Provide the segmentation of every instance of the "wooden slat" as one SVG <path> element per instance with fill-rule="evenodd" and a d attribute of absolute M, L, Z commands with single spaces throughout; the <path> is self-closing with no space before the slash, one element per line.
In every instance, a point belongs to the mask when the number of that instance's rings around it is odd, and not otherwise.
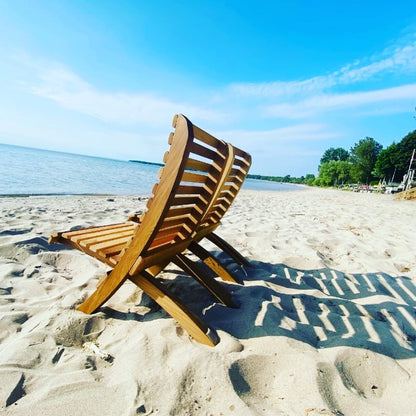
<path fill-rule="evenodd" d="M 102 243 L 108 243 L 112 241 L 117 240 L 121 238 L 130 237 L 130 238 L 134 236 L 134 231 L 128 231 L 124 232 L 115 234 L 98 236 L 90 239 L 82 240 L 79 243 L 81 246 L 89 248 L 94 245 Z"/>
<path fill-rule="evenodd" d="M 132 224 L 128 224 L 128 226 L 121 228 L 115 229 L 105 230 L 101 232 L 97 231 L 93 233 L 88 233 L 76 236 L 71 237 L 72 241 L 82 244 L 87 245 L 89 241 L 93 241 L 95 239 L 106 239 L 106 238 L 110 239 L 121 234 L 126 235 L 128 234 L 133 235 L 138 225 Z"/>
<path fill-rule="evenodd" d="M 168 220 L 168 221 L 172 218 L 181 217 L 186 218 L 187 216 L 191 216 L 198 217 L 204 213 L 206 204 L 204 202 L 200 197 L 194 204 L 182 205 L 184 204 L 172 206 L 169 211 L 166 215 L 164 221 Z"/>
<path fill-rule="evenodd" d="M 184 206 L 186 207 L 180 206 L 182 207 L 174 207 L 170 209 L 166 215 L 164 222 L 165 221 L 170 219 L 168 218 L 174 218 L 181 217 L 185 218 L 188 216 L 194 216 L 195 218 L 203 214 L 203 211 L 196 206 Z"/>
<path fill-rule="evenodd" d="M 201 156 L 211 160 L 215 160 L 217 156 L 216 152 L 201 145 L 194 142 L 193 142 L 190 147 L 190 151 L 193 153 Z"/>
<path fill-rule="evenodd" d="M 248 170 L 249 166 L 250 166 L 246 160 L 242 159 L 235 158 L 237 159 L 234 160 L 234 164 L 240 167 L 246 169 L 244 170 Z"/>
<path fill-rule="evenodd" d="M 174 132 L 170 132 L 168 139 L 168 144 L 171 145 L 172 145 L 174 136 Z"/>
<path fill-rule="evenodd" d="M 195 218 L 191 216 L 188 215 L 174 218 L 170 218 L 169 220 L 165 220 L 161 226 L 161 229 L 166 228 L 172 227 L 183 224 L 189 223 L 190 226 L 195 226 L 196 222 Z"/>
<path fill-rule="evenodd" d="M 103 254 L 106 258 L 111 257 L 113 257 L 120 254 L 126 247 L 126 244 L 120 244 L 115 246 L 114 246 L 106 248 L 107 249 L 100 250 L 100 254 Z"/>
<path fill-rule="evenodd" d="M 178 188 L 176 194 L 177 195 L 194 195 L 198 196 L 204 193 L 204 187 L 199 185 L 185 185 L 181 184 Z"/>
<path fill-rule="evenodd" d="M 60 233 L 64 239 L 65 238 L 70 239 L 75 236 L 79 235 L 83 235 L 96 232 L 101 230 L 103 231 L 113 229 L 121 228 L 126 226 L 131 226 L 131 224 L 121 223 L 117 223 L 119 224 L 113 224 L 104 226 L 96 227 L 90 227 L 82 229 L 72 231 L 68 231 Z"/>
<path fill-rule="evenodd" d="M 213 180 L 206 175 L 204 175 L 192 172 L 185 171 L 183 175 L 182 174 L 181 182 L 201 183 L 206 183 L 208 179 L 209 180 Z"/>
<path fill-rule="evenodd" d="M 177 206 L 188 205 L 192 205 L 201 203 L 199 196 L 199 195 L 192 196 L 184 195 L 176 195 L 173 201 L 173 205 Z"/>
<path fill-rule="evenodd" d="M 91 251 L 100 252 L 105 252 L 105 250 L 111 247 L 114 247 L 121 244 L 126 244 L 131 241 L 131 237 L 121 237 L 123 238 L 116 239 L 109 241 L 95 244 L 88 247 Z"/>
<path fill-rule="evenodd" d="M 219 140 L 205 131 L 198 127 L 194 125 L 193 128 L 194 136 L 199 140 L 211 146 L 212 147 L 216 148 L 218 145 Z"/>
<path fill-rule="evenodd" d="M 195 228 L 195 224 L 198 224 L 198 222 L 195 218 L 191 216 L 187 216 L 181 223 L 173 221 L 172 223 L 167 221 L 164 222 L 155 238 L 156 239 L 160 236 L 167 233 L 171 233 L 173 229 L 174 230 L 178 230 L 178 231 L 183 227 L 187 227 L 190 231 L 190 232 Z"/>
<path fill-rule="evenodd" d="M 154 241 L 160 241 L 165 239 L 170 236 L 172 240 L 174 237 L 182 228 L 183 227 L 183 223 L 174 226 L 165 228 L 158 233 L 153 240 Z"/>
<path fill-rule="evenodd" d="M 240 167 L 236 168 L 231 169 L 230 174 L 229 176 L 233 177 L 238 176 L 244 176 L 245 178 L 246 172 Z"/>
<path fill-rule="evenodd" d="M 203 172 L 210 172 L 214 167 L 217 171 L 218 170 L 222 169 L 215 163 L 209 163 L 194 159 L 189 158 L 187 162 L 187 168 L 190 169 Z"/>

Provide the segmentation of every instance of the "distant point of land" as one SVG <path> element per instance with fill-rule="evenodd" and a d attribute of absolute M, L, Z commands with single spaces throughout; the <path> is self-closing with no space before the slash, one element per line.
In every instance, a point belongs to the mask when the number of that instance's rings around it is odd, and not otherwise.
<path fill-rule="evenodd" d="M 160 166 L 164 166 L 165 165 L 161 163 L 151 162 L 136 160 L 129 160 L 129 162 L 138 163 L 148 165 Z"/>

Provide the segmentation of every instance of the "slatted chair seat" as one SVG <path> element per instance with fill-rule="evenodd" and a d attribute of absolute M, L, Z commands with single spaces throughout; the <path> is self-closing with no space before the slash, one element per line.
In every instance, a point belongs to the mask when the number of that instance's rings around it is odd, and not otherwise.
<path fill-rule="evenodd" d="M 63 243 L 78 249 L 87 253 L 112 267 L 113 267 L 119 262 L 121 253 L 127 246 L 133 237 L 138 224 L 120 223 L 71 231 L 61 233 L 53 238 L 52 242 L 58 242 Z"/>
<path fill-rule="evenodd" d="M 142 215 L 139 225 L 130 222 L 62 232 L 50 236 L 49 243 L 62 243 L 78 249 L 98 259 L 113 269 L 102 277 L 97 288 L 77 309 L 86 313 L 93 313 L 111 297 L 128 278 L 153 299 L 184 327 L 193 338 L 202 343 L 213 346 L 219 341 L 216 333 L 159 281 L 155 277 L 169 262 L 173 261 L 194 277 L 225 305 L 234 306 L 230 295 L 217 281 L 196 270 L 183 255 L 196 236 L 200 225 L 217 201 L 225 180 L 229 177 L 234 158 L 230 152 L 232 146 L 212 136 L 195 126 L 182 114 L 174 117 L 175 132 L 170 135 L 169 140 L 170 148 L 164 157 L 165 166 L 161 169 L 158 182 L 153 189 L 153 197 L 149 199 L 146 212 Z"/>

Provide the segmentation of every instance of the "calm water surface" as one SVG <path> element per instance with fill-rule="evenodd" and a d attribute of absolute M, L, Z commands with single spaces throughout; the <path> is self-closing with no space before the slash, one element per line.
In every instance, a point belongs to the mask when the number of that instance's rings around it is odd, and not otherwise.
<path fill-rule="evenodd" d="M 150 194 L 157 179 L 158 166 L 145 164 L 65 153 L 0 144 L 0 195 L 35 195 L 60 194 L 64 195 L 79 194 L 96 194 L 137 195 Z M 299 189 L 297 186 L 266 181 L 247 179 L 242 188 L 256 190 L 270 190 L 283 191 Z"/>

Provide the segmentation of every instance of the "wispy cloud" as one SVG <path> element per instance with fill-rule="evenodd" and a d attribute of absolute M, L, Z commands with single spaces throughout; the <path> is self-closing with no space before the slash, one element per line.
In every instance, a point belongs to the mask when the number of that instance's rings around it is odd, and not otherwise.
<path fill-rule="evenodd" d="M 348 85 L 369 80 L 377 75 L 381 76 L 386 73 L 391 72 L 399 73 L 416 71 L 416 41 L 413 37 L 406 45 L 402 45 L 385 51 L 376 57 L 372 57 L 366 61 L 372 61 L 366 64 L 360 61 L 349 64 L 334 72 L 326 75 L 316 76 L 305 80 L 301 80 L 285 82 L 280 81 L 264 83 L 235 83 L 230 85 L 230 91 L 238 96 L 244 97 L 273 98 L 288 98 L 300 95 L 305 96 L 312 94 L 319 94 L 335 86 Z"/>
<path fill-rule="evenodd" d="M 367 80 L 378 74 L 382 74 L 386 72 L 394 72 L 399 73 L 411 71 L 416 71 L 416 40 L 405 46 L 397 47 L 391 52 L 388 57 L 379 59 L 367 65 L 362 65 L 350 66 L 342 69 L 338 78 L 339 83 L 348 84 Z M 385 55 L 389 52 L 385 51 L 382 55 Z"/>
<path fill-rule="evenodd" d="M 164 122 L 178 112 L 196 116 L 201 120 L 216 121 L 223 119 L 221 113 L 193 104 L 174 100 L 151 93 L 133 92 L 109 92 L 101 91 L 64 66 L 58 63 L 48 64 L 31 63 L 37 70 L 38 79 L 33 81 L 27 87 L 30 93 L 56 102 L 62 107 L 82 113 L 104 121 L 122 124 L 134 124 L 138 123 L 153 124 Z"/>
<path fill-rule="evenodd" d="M 335 78 L 332 74 L 327 76 L 319 76 L 301 81 L 292 81 L 286 82 L 280 81 L 265 83 L 237 83 L 231 84 L 229 88 L 231 92 L 239 96 L 266 98 L 279 97 L 289 97 L 298 94 L 306 94 L 324 90 L 335 85 Z"/>
<path fill-rule="evenodd" d="M 409 85 L 366 92 L 360 92 L 340 94 L 326 94 L 316 95 L 301 101 L 290 103 L 282 103 L 265 107 L 265 115 L 271 117 L 295 119 L 310 117 L 319 113 L 330 111 L 339 110 L 373 104 L 381 105 L 384 103 L 399 100 L 412 100 L 413 103 L 416 98 L 416 84 Z"/>
<path fill-rule="evenodd" d="M 416 84 L 368 91 L 371 81 L 389 73 L 416 72 L 416 40 L 414 35 L 407 43 L 384 51 L 376 57 L 367 58 L 347 65 L 329 74 L 316 76 L 305 80 L 281 81 L 257 83 L 234 83 L 222 90 L 206 91 L 203 102 L 191 100 L 187 102 L 179 96 L 175 97 L 167 95 L 140 91 L 135 92 L 111 91 L 101 90 L 85 80 L 68 68 L 58 63 L 40 62 L 26 59 L 26 64 L 34 68 L 38 78 L 29 83 L 27 88 L 32 94 L 52 100 L 62 107 L 108 122 L 123 124 L 143 124 L 156 125 L 169 119 L 178 111 L 204 122 L 221 124 L 225 120 L 243 120 L 247 114 L 262 118 L 273 119 L 305 119 L 327 111 L 333 111 L 407 99 L 414 97 Z M 348 86 L 350 91 L 362 87 L 361 82 L 366 82 L 365 91 L 339 93 L 339 89 Z M 372 112 L 370 107 L 367 112 Z"/>
<path fill-rule="evenodd" d="M 219 137 L 236 138 L 239 142 L 243 142 L 250 147 L 258 147 L 262 146 L 266 143 L 270 143 L 273 145 L 284 145 L 290 142 L 302 142 L 326 140 L 327 139 L 337 137 L 338 133 L 335 131 L 330 131 L 325 124 L 315 123 L 305 123 L 267 130 L 253 130 L 249 131 L 245 130 L 231 130 L 219 132 Z"/>

